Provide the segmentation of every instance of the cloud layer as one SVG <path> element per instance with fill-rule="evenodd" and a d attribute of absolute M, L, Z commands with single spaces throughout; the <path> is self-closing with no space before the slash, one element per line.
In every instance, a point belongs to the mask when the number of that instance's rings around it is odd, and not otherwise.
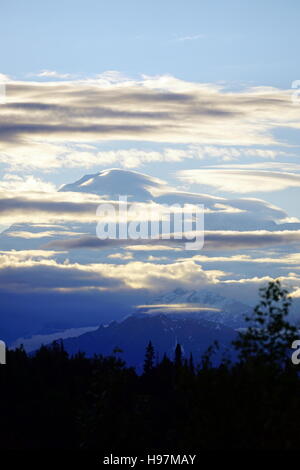
<path fill-rule="evenodd" d="M 190 184 L 198 184 L 212 186 L 217 188 L 222 191 L 242 193 L 261 192 L 268 192 L 282 190 L 287 188 L 300 186 L 300 174 L 285 172 L 261 170 L 216 168 L 202 168 L 201 170 L 197 169 L 191 170 L 184 170 L 178 173 L 179 177 Z"/>
<path fill-rule="evenodd" d="M 220 145 L 249 146 L 255 145 L 264 146 L 278 143 L 273 132 L 280 127 L 299 129 L 300 108 L 293 105 L 290 92 L 269 87 L 258 87 L 235 92 L 230 92 L 217 85 L 187 82 L 168 76 L 150 77 L 144 76 L 138 80 L 132 80 L 117 76 L 102 76 L 96 79 L 55 81 L 56 76 L 51 74 L 52 80 L 48 82 L 49 74 L 45 72 L 43 76 L 46 81 L 8 81 L 6 101 L 0 108 L 0 161 L 11 165 L 12 163 L 46 168 L 63 165 L 64 156 L 71 162 L 90 160 L 95 164 L 110 158 L 118 158 L 112 154 L 98 153 L 88 145 L 110 140 L 150 141 L 154 142 L 196 144 L 212 146 Z M 149 152 L 131 158 L 152 159 L 160 158 L 156 152 Z M 163 158 L 182 158 L 175 150 Z M 128 155 L 124 154 L 121 158 L 127 159 Z M 70 147 L 72 142 L 75 147 Z"/>

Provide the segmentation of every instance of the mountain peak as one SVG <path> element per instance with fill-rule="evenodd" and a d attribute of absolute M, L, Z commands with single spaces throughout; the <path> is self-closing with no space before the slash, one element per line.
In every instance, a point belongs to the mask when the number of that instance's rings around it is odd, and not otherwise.
<path fill-rule="evenodd" d="M 84 192 L 96 194 L 102 196 L 107 196 L 110 198 L 114 199 L 120 195 L 127 195 L 136 199 L 134 200 L 149 200 L 155 195 L 164 192 L 167 188 L 167 184 L 163 181 L 157 178 L 134 171 L 117 168 L 113 168 L 99 171 L 98 173 L 86 175 L 73 183 L 64 185 L 60 190 L 61 191 Z"/>

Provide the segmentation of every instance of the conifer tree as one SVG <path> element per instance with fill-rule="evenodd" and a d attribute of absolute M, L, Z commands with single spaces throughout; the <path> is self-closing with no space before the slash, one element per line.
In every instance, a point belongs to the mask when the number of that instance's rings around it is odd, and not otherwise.
<path fill-rule="evenodd" d="M 155 353 L 154 348 L 151 341 L 150 340 L 146 348 L 144 363 L 144 374 L 147 374 L 153 370 L 154 365 Z"/>
<path fill-rule="evenodd" d="M 189 369 L 192 374 L 194 374 L 194 370 L 195 370 L 194 366 L 194 362 L 193 355 L 194 354 L 190 353 L 189 362 Z"/>
<path fill-rule="evenodd" d="M 178 368 L 182 365 L 182 349 L 180 344 L 177 344 L 175 350 L 175 367 Z"/>

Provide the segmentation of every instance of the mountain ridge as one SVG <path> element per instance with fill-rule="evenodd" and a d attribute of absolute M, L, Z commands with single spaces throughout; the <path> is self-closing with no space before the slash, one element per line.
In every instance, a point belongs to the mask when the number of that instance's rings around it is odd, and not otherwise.
<path fill-rule="evenodd" d="M 77 337 L 63 340 L 64 347 L 68 353 L 75 354 L 79 351 L 85 352 L 88 357 L 98 354 L 109 355 L 118 347 L 122 350 L 121 357 L 129 364 L 141 369 L 142 365 L 141 358 L 143 358 L 146 345 L 151 341 L 159 357 L 166 353 L 172 358 L 177 344 L 181 344 L 184 357 L 188 358 L 191 353 L 198 360 L 216 340 L 220 344 L 220 350 L 214 359 L 220 361 L 223 354 L 230 349 L 231 341 L 236 337 L 236 332 L 229 327 L 202 319 L 184 317 L 177 319 L 164 315 L 140 315 L 131 315 L 119 322 L 114 321 L 107 325 L 102 325 L 96 330 Z"/>

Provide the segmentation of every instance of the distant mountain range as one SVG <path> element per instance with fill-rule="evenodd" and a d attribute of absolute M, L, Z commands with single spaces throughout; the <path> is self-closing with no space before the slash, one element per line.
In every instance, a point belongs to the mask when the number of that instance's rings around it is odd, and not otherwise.
<path fill-rule="evenodd" d="M 82 335 L 76 338 L 64 339 L 64 347 L 71 355 L 83 350 L 88 357 L 96 354 L 111 355 L 115 348 L 120 348 L 123 353 L 118 353 L 128 364 L 136 367 L 140 370 L 142 368 L 145 349 L 150 340 L 154 347 L 158 358 L 162 358 L 164 352 L 173 359 L 175 348 L 178 343 L 182 346 L 183 356 L 188 359 L 191 352 L 196 361 L 200 360 L 201 356 L 214 341 L 218 341 L 221 350 L 214 356 L 214 361 L 220 361 L 222 354 L 231 349 L 231 341 L 236 337 L 236 332 L 232 329 L 219 323 L 207 321 L 208 320 L 187 317 L 177 318 L 160 314 L 156 315 L 137 314 L 128 317 L 120 322 L 113 321 L 108 325 L 102 325 L 96 330 Z"/>
<path fill-rule="evenodd" d="M 119 322 L 114 321 L 108 325 L 102 325 L 96 330 L 74 338 L 70 338 L 63 340 L 68 353 L 74 354 L 79 350 L 83 351 L 89 356 L 96 354 L 111 354 L 115 347 L 123 350 L 122 356 L 128 364 L 141 368 L 146 344 L 151 340 L 160 358 L 165 353 L 173 357 L 177 342 L 181 344 L 185 357 L 188 358 L 191 352 L 198 360 L 215 340 L 220 344 L 220 350 L 216 355 L 214 360 L 219 362 L 226 349 L 231 349 L 231 342 L 236 335 L 236 330 L 244 325 L 244 315 L 251 313 L 251 307 L 213 292 L 205 291 L 187 290 L 179 288 L 153 298 L 148 304 L 137 307 L 136 313 Z"/>

